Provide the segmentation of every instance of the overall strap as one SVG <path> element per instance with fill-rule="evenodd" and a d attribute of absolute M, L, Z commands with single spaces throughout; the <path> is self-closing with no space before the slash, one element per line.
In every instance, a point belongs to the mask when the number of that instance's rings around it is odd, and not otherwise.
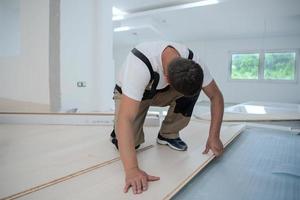
<path fill-rule="evenodd" d="M 189 49 L 188 50 L 189 52 L 188 59 L 192 60 L 194 55 L 192 51 Z"/>
<path fill-rule="evenodd" d="M 138 49 L 134 48 L 131 51 L 134 55 L 140 59 L 145 64 L 149 70 L 151 76 L 150 83 L 154 78 L 154 72 L 151 64 L 148 58 L 141 52 Z"/>
<path fill-rule="evenodd" d="M 156 89 L 159 81 L 159 74 L 156 72 L 154 72 L 151 64 L 149 60 L 142 52 L 135 48 L 134 47 L 131 51 L 134 55 L 140 59 L 147 67 L 150 73 L 151 77 L 149 83 L 149 85 L 152 81 L 151 89 L 149 90 L 145 90 L 144 94 L 143 95 L 143 100 L 148 99 L 150 99 L 154 97 L 156 93 Z"/>

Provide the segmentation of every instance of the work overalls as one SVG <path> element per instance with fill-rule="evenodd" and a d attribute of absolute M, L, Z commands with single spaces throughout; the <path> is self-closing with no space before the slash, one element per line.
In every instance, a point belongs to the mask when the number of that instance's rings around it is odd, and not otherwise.
<path fill-rule="evenodd" d="M 156 106 L 161 107 L 170 106 L 167 114 L 165 118 L 162 123 L 159 133 L 162 136 L 169 139 L 174 139 L 179 137 L 179 131 L 180 131 L 187 126 L 190 120 L 194 106 L 200 94 L 200 92 L 196 95 L 192 97 L 186 97 L 178 92 L 173 88 L 169 86 L 159 90 L 156 89 L 160 78 L 158 73 L 154 71 L 150 62 L 148 58 L 140 51 L 135 48 L 131 52 L 142 61 L 143 61 L 149 70 L 151 77 L 150 81 L 146 88 L 139 106 L 139 110 L 133 123 L 133 130 L 135 141 L 135 146 L 141 145 L 144 141 L 144 136 L 143 125 L 148 111 L 150 106 Z M 120 101 L 122 93 L 122 88 L 116 85 L 113 98 L 115 102 L 115 130 L 117 136 L 118 132 L 116 125 L 117 124 Z M 188 59 L 193 59 L 193 53 L 190 49 Z"/>

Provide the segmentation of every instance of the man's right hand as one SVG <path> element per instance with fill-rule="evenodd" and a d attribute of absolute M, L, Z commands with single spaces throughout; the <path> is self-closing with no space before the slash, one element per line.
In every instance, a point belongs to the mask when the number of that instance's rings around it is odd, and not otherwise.
<path fill-rule="evenodd" d="M 126 184 L 124 188 L 124 192 L 127 193 L 130 187 L 131 187 L 134 194 L 139 194 L 148 189 L 148 182 L 151 181 L 156 181 L 160 179 L 159 177 L 149 175 L 145 172 L 141 170 L 138 168 L 134 168 L 132 169 L 126 170 L 126 177 L 125 182 Z"/>

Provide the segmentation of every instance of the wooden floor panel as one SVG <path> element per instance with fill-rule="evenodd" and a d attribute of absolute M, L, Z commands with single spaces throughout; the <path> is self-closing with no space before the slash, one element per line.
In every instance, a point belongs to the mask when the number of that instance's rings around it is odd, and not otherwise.
<path fill-rule="evenodd" d="M 169 198 L 173 195 L 213 158 L 212 154 L 206 155 L 202 155 L 208 133 L 209 123 L 201 123 L 192 121 L 189 125 L 182 133 L 181 137 L 188 143 L 189 147 L 188 151 L 184 152 L 175 151 L 165 146 L 155 145 L 155 137 L 159 128 L 152 127 L 145 130 L 148 143 L 156 146 L 138 154 L 138 158 L 140 163 L 140 167 L 149 173 L 161 177 L 160 181 L 151 183 L 148 191 L 140 195 L 133 195 L 130 191 L 127 195 L 123 193 L 124 177 L 121 161 L 116 161 L 97 169 L 44 189 L 19 198 L 20 199 L 107 199 L 158 199 Z M 1 184 L 0 197 L 4 197 L 36 185 L 68 174 L 84 167 L 89 167 L 100 161 L 118 156 L 118 153 L 109 144 L 107 135 L 103 137 L 98 137 L 103 132 L 108 132 L 111 127 L 103 127 L 99 133 L 99 127 L 68 127 L 67 133 L 64 125 L 60 130 L 59 126 L 54 126 L 52 130 L 48 130 L 43 134 L 43 126 L 37 126 L 37 129 L 31 133 L 27 133 L 28 137 L 14 140 L 15 136 L 6 136 L 8 132 L 4 131 L 6 134 L 1 132 L 1 139 L 5 137 L 6 144 L 14 144 L 10 150 L 7 146 L 1 152 L 1 159 L 6 158 L 8 162 L 1 169 Z M 240 131 L 242 127 L 226 125 L 222 129 L 222 139 L 224 143 L 227 143 L 235 137 Z M 37 148 L 33 148 L 35 144 L 44 144 L 47 140 L 46 148 L 42 145 L 37 145 Z M 6 126 L 0 130 L 9 130 L 14 128 Z M 19 153 L 13 147 L 14 145 L 24 147 L 22 148 L 17 148 Z M 11 165 L 14 163 L 18 163 L 18 159 L 22 161 L 16 166 Z M 10 170 L 8 166 L 12 166 Z"/>
<path fill-rule="evenodd" d="M 119 157 L 119 153 L 109 141 L 109 134 L 113 128 L 109 126 L 61 126 L 53 125 L 49 126 L 43 125 L 0 125 L 0 199 L 54 180 L 67 175 L 110 160 Z M 159 128 L 152 127 L 153 133 Z M 142 146 L 149 146 L 149 141 Z"/>

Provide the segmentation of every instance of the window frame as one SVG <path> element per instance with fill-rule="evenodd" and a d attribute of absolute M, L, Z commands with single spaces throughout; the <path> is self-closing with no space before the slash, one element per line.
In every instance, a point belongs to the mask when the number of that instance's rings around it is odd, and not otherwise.
<path fill-rule="evenodd" d="M 229 53 L 230 57 L 229 64 L 229 80 L 234 81 L 250 81 L 250 82 L 254 81 L 258 81 L 260 78 L 260 74 L 261 56 L 260 52 L 251 50 L 246 50 L 242 51 L 230 51 Z M 234 54 L 259 54 L 259 59 L 258 74 L 258 78 L 256 79 L 232 79 L 232 55 Z"/>
<path fill-rule="evenodd" d="M 299 77 L 298 78 L 300 68 L 299 63 L 299 49 L 291 48 L 289 49 L 275 49 L 255 50 L 247 50 L 229 51 L 229 60 L 228 81 L 233 82 L 257 82 L 276 83 L 282 83 L 297 84 L 299 80 L 298 81 Z M 288 53 L 290 52 L 294 52 L 295 54 L 294 78 L 293 80 L 273 79 L 266 79 L 265 80 L 264 75 L 265 65 L 264 67 L 265 61 L 265 54 L 268 53 Z M 231 74 L 232 76 L 232 55 L 235 54 L 259 54 L 258 78 L 259 79 L 232 79 Z"/>

